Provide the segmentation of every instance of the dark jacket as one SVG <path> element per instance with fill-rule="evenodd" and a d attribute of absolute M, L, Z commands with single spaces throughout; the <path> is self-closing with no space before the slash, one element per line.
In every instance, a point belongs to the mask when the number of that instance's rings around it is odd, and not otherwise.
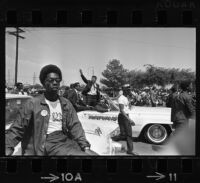
<path fill-rule="evenodd" d="M 193 105 L 192 104 L 192 97 L 186 92 L 181 92 L 180 94 L 175 96 L 172 102 L 172 107 L 171 105 L 172 111 L 172 121 L 175 122 L 183 123 L 188 121 L 188 119 L 194 116 L 194 114 L 195 110 Z"/>
<path fill-rule="evenodd" d="M 67 89 L 69 90 L 65 90 L 63 96 L 64 98 L 68 99 L 68 96 L 72 89 Z"/>
<path fill-rule="evenodd" d="M 154 91 L 151 91 L 150 93 L 150 97 L 151 105 L 152 107 L 156 107 L 157 103 L 156 105 L 156 96 Z"/>
<path fill-rule="evenodd" d="M 174 99 L 177 95 L 177 93 L 173 93 L 169 94 L 169 96 L 167 98 L 166 103 L 166 107 L 172 107 L 172 104 Z"/>
<path fill-rule="evenodd" d="M 82 99 L 80 98 L 75 90 L 76 89 L 72 89 L 68 92 L 68 96 L 67 97 L 70 101 L 74 107 L 77 112 L 85 110 L 89 110 L 89 109 L 83 101 L 84 100 L 80 100 Z"/>
<path fill-rule="evenodd" d="M 81 74 L 82 81 L 83 80 L 86 84 L 86 86 L 82 92 L 83 95 L 87 95 L 90 90 L 91 90 L 92 84 L 93 84 L 91 80 L 87 80 L 83 74 Z M 100 91 L 99 86 L 96 82 L 97 90 L 97 99 L 99 102 L 100 98 Z"/>
<path fill-rule="evenodd" d="M 174 104 L 173 105 L 175 98 L 176 98 L 178 94 L 176 93 L 172 93 L 168 95 L 170 96 L 167 97 L 166 103 L 166 107 L 172 108 Z M 174 119 L 175 113 L 174 115 L 175 111 L 174 109 L 171 109 L 171 121 L 175 120 Z"/>
<path fill-rule="evenodd" d="M 50 111 L 49 107 L 45 101 L 44 94 L 34 98 L 28 101 L 23 109 L 19 111 L 16 121 L 13 124 L 10 129 L 6 131 L 6 148 L 10 148 L 13 150 L 16 145 L 22 140 L 22 147 L 23 151 L 22 153 L 27 155 L 44 155 L 44 147 L 46 139 L 46 135 L 48 127 L 49 117 Z M 76 112 L 70 101 L 60 96 L 59 98 L 61 104 L 62 112 L 62 127 L 63 133 L 67 135 L 70 138 L 75 140 L 79 145 L 83 149 L 90 146 L 89 142 L 86 140 L 85 133 L 79 120 Z M 43 110 L 47 111 L 47 116 L 42 116 L 40 111 L 45 111 Z"/>

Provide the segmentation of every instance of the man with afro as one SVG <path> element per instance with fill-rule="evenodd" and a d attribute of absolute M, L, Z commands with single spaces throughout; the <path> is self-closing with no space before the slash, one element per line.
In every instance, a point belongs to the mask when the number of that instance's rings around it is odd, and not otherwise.
<path fill-rule="evenodd" d="M 86 140 L 85 133 L 79 120 L 76 112 L 70 101 L 58 95 L 59 86 L 62 79 L 62 75 L 61 71 L 57 66 L 53 65 L 47 65 L 42 68 L 39 77 L 41 82 L 45 89 L 44 94 L 31 99 L 26 104 L 19 112 L 16 120 L 10 128 L 10 129 L 6 131 L 6 155 L 12 155 L 15 146 L 21 141 L 22 151 L 22 155 L 43 156 L 57 156 L 80 155 L 95 155 L 97 154 L 90 150 L 90 143 Z"/>

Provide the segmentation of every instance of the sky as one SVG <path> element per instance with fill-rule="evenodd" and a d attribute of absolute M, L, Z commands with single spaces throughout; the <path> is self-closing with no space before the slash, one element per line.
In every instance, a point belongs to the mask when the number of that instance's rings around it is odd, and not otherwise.
<path fill-rule="evenodd" d="M 89 80 L 91 77 L 93 72 L 98 77 L 98 81 L 100 84 L 100 78 L 103 78 L 102 73 L 109 61 L 113 59 L 118 59 L 124 67 L 129 70 L 138 69 L 145 70 L 144 64 L 151 64 L 155 66 L 170 68 L 190 69 L 196 71 L 196 28 L 34 28 L 30 27 L 22 28 L 26 32 L 19 34 L 25 37 L 25 39 L 19 39 L 18 78 L 18 82 L 22 82 L 26 84 L 33 84 L 33 77 L 35 72 L 36 79 L 35 83 L 39 83 L 39 74 L 42 67 L 48 64 L 54 64 L 61 68 L 63 76 L 63 84 L 68 85 L 71 83 L 78 82 L 83 83 L 80 77 L 79 69 L 82 69 L 85 75 Z M 13 82 L 14 78 L 16 47 L 16 37 L 7 33 L 6 34 L 6 81 Z M 7 28 L 6 31 L 15 31 L 15 28 Z"/>

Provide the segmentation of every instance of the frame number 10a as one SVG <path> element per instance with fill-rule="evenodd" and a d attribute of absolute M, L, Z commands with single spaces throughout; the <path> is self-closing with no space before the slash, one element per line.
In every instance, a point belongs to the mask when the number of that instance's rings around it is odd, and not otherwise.
<path fill-rule="evenodd" d="M 54 182 L 59 180 L 63 182 L 82 182 L 82 178 L 80 174 L 80 173 L 73 174 L 71 173 L 62 173 L 61 174 L 60 173 L 61 177 L 53 174 L 51 173 L 48 175 L 50 176 L 45 176 L 40 178 L 43 180 L 45 180 L 49 182 L 50 183 L 54 183 Z"/>
<path fill-rule="evenodd" d="M 81 182 L 82 180 L 80 173 L 76 173 L 74 176 L 72 173 L 61 173 L 61 181 L 63 182 L 67 182 L 76 181 L 74 182 L 78 181 L 76 182 Z"/>

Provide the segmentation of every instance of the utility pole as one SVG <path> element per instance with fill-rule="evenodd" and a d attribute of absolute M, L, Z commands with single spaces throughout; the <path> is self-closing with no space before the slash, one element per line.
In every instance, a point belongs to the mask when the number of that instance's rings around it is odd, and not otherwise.
<path fill-rule="evenodd" d="M 8 68 L 8 84 L 10 87 L 10 70 Z"/>
<path fill-rule="evenodd" d="M 13 35 L 16 37 L 16 52 L 15 67 L 15 85 L 17 83 L 18 69 L 18 50 L 19 42 L 19 38 L 24 39 L 26 38 L 18 34 L 22 33 L 26 32 L 25 31 L 17 27 L 16 26 L 16 31 L 7 31 L 8 34 Z"/>
<path fill-rule="evenodd" d="M 33 85 L 35 85 L 36 77 L 36 75 L 34 71 L 33 80 Z"/>

